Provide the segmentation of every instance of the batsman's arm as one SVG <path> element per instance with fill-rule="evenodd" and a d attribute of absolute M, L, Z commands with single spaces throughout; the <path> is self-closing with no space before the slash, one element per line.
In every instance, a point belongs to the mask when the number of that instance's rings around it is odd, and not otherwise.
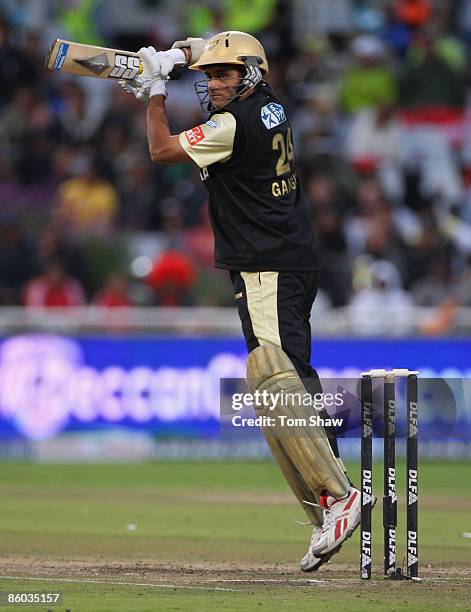
<path fill-rule="evenodd" d="M 156 162 L 169 164 L 174 163 L 189 162 L 193 160 L 183 148 L 180 142 L 179 136 L 171 135 L 165 107 L 165 96 L 161 95 L 156 95 L 151 97 L 147 110 L 147 133 L 149 152 L 152 160 Z M 190 38 L 184 41 L 177 41 L 172 48 L 178 48 L 182 50 L 188 65 L 198 60 L 202 52 L 206 41 L 199 38 Z"/>
<path fill-rule="evenodd" d="M 152 160 L 156 162 L 169 164 L 173 163 L 188 162 L 192 161 L 189 155 L 185 152 L 180 143 L 179 136 L 171 135 L 168 122 L 165 106 L 165 97 L 162 95 L 156 95 L 151 97 L 147 110 L 147 135 L 150 155 Z"/>

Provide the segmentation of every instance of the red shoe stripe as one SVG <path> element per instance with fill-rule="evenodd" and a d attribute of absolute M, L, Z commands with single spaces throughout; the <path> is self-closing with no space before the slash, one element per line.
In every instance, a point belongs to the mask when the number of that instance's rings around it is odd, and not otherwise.
<path fill-rule="evenodd" d="M 344 532 L 347 528 L 348 522 L 347 518 L 344 518 L 343 521 L 343 530 Z"/>
<path fill-rule="evenodd" d="M 320 498 L 319 502 L 322 507 L 326 508 L 328 507 L 327 502 L 327 495 L 321 495 Z"/>
<path fill-rule="evenodd" d="M 335 533 L 335 538 L 337 541 L 340 537 L 341 533 L 341 526 L 342 522 L 343 521 L 339 520 L 336 522 Z"/>
<path fill-rule="evenodd" d="M 356 491 L 355 491 L 348 502 L 344 508 L 344 512 L 346 510 L 349 510 L 357 496 L 358 492 Z"/>

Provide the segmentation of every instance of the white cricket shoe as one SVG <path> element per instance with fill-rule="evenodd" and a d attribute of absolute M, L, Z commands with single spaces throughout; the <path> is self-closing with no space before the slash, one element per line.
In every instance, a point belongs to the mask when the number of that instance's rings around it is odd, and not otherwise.
<path fill-rule="evenodd" d="M 313 553 L 313 547 L 316 546 L 318 540 L 322 534 L 322 528 L 316 526 L 313 530 L 309 547 L 307 553 L 299 563 L 300 569 L 304 572 L 311 572 L 315 571 L 330 560 L 333 555 L 341 549 L 341 544 L 335 549 L 325 555 L 318 556 Z"/>
<path fill-rule="evenodd" d="M 338 500 L 331 496 L 321 496 L 320 501 L 320 505 L 324 507 L 324 519 L 320 534 L 316 537 L 315 541 L 310 549 L 313 555 L 323 557 L 335 551 L 346 539 L 350 537 L 359 524 L 361 516 L 361 494 L 359 490 L 352 486 L 346 498 Z"/>
<path fill-rule="evenodd" d="M 321 535 L 323 529 L 319 526 L 314 526 L 310 542 L 307 553 L 299 563 L 300 569 L 305 572 L 309 572 L 313 571 L 322 565 L 322 557 L 316 557 L 312 552 L 312 547 L 316 544 L 318 539 Z"/>

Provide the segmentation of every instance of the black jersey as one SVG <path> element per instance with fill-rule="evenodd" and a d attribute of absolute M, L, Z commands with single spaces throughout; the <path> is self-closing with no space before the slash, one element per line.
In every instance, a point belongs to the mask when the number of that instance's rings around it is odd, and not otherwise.
<path fill-rule="evenodd" d="M 212 115 L 230 113 L 235 118 L 236 126 L 231 157 L 226 161 L 213 163 L 201 169 L 201 176 L 209 193 L 209 213 L 215 236 L 215 265 L 220 268 L 249 271 L 310 271 L 319 269 L 319 257 L 308 204 L 295 170 L 292 130 L 283 108 L 268 85 L 262 83 L 251 96 L 244 100 L 235 100 Z"/>

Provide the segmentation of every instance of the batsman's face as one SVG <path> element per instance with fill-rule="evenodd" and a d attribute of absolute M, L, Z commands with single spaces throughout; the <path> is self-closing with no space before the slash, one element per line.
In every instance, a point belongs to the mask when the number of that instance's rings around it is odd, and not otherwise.
<path fill-rule="evenodd" d="M 231 100 L 236 95 L 237 89 L 241 82 L 241 74 L 238 69 L 230 66 L 221 65 L 208 68 L 205 71 L 208 81 L 208 92 L 213 108 L 221 108 Z"/>

